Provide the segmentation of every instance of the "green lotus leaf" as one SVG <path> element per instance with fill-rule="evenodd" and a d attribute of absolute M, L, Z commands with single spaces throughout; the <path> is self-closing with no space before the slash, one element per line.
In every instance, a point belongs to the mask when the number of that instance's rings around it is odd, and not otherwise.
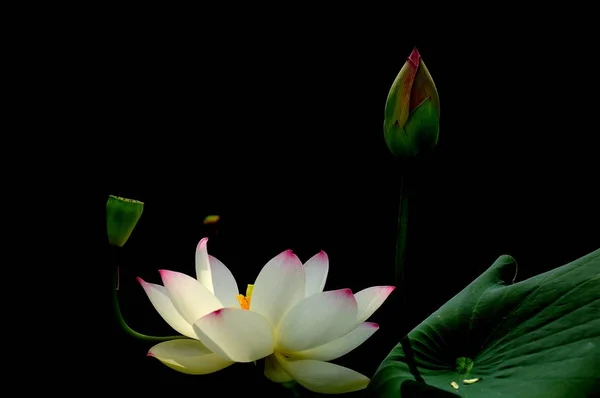
<path fill-rule="evenodd" d="M 517 265 L 511 256 L 502 256 L 484 273 L 404 337 L 381 364 L 368 387 L 366 395 L 370 397 L 445 397 L 456 396 L 472 398 L 586 398 L 600 395 L 600 249 L 570 263 L 515 284 Z"/>

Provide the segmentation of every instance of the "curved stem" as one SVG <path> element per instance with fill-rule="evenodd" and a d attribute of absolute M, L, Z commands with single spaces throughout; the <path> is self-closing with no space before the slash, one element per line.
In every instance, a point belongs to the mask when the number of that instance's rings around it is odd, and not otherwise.
<path fill-rule="evenodd" d="M 116 266 L 114 276 L 113 301 L 113 305 L 116 317 L 122 329 L 128 334 L 133 337 L 144 341 L 153 342 L 160 342 L 169 340 L 187 338 L 186 336 L 176 335 L 178 336 L 168 336 L 162 337 L 145 335 L 137 332 L 132 329 L 125 321 L 120 310 L 118 299 L 118 291 L 119 271 L 118 266 Z"/>

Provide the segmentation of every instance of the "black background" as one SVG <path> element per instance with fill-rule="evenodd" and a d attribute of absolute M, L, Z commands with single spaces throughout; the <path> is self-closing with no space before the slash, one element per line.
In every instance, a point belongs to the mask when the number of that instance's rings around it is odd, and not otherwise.
<path fill-rule="evenodd" d="M 133 329 L 145 334 L 166 335 L 173 333 L 155 311 L 134 276 L 159 284 L 158 269 L 166 268 L 190 274 L 194 273 L 194 251 L 199 238 L 209 236 L 209 252 L 230 267 L 241 287 L 253 281 L 264 263 L 281 251 L 292 248 L 303 262 L 323 248 L 331 258 L 327 289 L 350 287 L 354 292 L 373 285 L 392 285 L 400 168 L 382 140 L 383 110 L 389 87 L 415 44 L 436 83 L 441 102 L 440 141 L 433 154 L 420 164 L 410 204 L 406 293 L 410 310 L 400 314 L 390 299 L 371 319 L 382 327 L 371 339 L 338 362 L 370 376 L 401 336 L 397 329 L 409 330 L 488 268 L 501 254 L 510 254 L 519 262 L 518 281 L 564 264 L 599 248 L 596 135 L 598 67 L 584 24 L 572 30 L 555 24 L 522 30 L 506 20 L 487 30 L 485 21 L 468 29 L 450 21 L 405 24 L 380 12 L 381 20 L 362 22 L 358 19 L 279 18 L 267 24 L 224 20 L 222 24 L 210 25 L 211 15 L 185 24 L 170 16 L 148 18 L 143 14 L 103 24 L 94 45 L 94 75 L 97 85 L 96 107 L 104 152 L 100 209 L 109 193 L 145 201 L 144 215 L 117 259 L 121 267 L 120 303 L 125 319 Z M 147 385 L 238 393 L 242 388 L 271 389 L 271 382 L 255 375 L 253 365 L 236 365 L 210 376 L 181 375 L 145 355 L 150 346 L 123 333 L 113 319 L 108 351 L 111 382 L 131 386 Z M 106 307 L 110 312 L 111 270 L 106 244 Z M 222 216 L 217 226 L 202 225 L 209 213 Z"/>

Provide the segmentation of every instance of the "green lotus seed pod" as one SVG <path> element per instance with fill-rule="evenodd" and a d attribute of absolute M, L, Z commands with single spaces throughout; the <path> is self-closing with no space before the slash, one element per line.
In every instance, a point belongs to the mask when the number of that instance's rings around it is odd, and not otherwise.
<path fill-rule="evenodd" d="M 144 203 L 139 201 L 110 195 L 106 207 L 107 229 L 108 240 L 111 245 L 121 247 L 126 243 L 139 220 L 143 211 Z"/>

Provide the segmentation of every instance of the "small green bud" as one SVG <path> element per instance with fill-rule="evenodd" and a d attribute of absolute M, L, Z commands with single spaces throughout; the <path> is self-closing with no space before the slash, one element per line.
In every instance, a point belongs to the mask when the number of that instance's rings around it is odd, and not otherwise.
<path fill-rule="evenodd" d="M 415 157 L 424 150 L 433 148 L 437 144 L 439 132 L 439 125 L 440 105 L 437 90 L 431 76 L 415 47 L 393 83 L 387 98 L 385 107 L 384 134 L 386 143 L 393 155 L 400 157 Z"/>
<path fill-rule="evenodd" d="M 107 233 L 110 245 L 121 247 L 125 244 L 140 218 L 143 211 L 144 203 L 135 200 L 109 195 L 106 207 L 107 229 Z"/>

